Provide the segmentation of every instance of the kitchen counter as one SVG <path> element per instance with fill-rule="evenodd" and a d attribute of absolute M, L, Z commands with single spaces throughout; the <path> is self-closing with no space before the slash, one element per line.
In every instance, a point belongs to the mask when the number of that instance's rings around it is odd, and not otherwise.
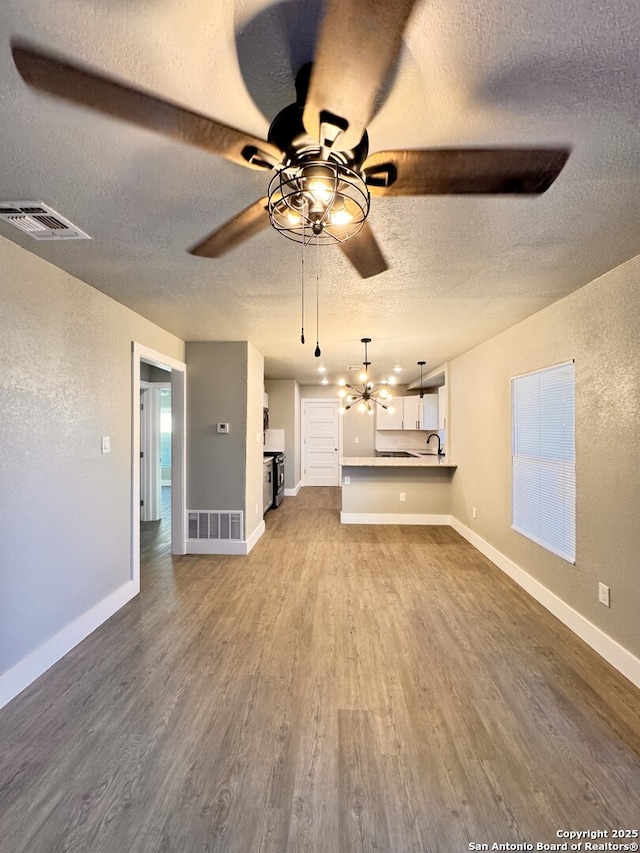
<path fill-rule="evenodd" d="M 385 456 L 367 457 L 341 457 L 340 464 L 344 467 L 356 467 L 397 468 L 401 467 L 422 468 L 456 468 L 457 465 L 448 460 L 446 456 L 438 456 L 434 454 L 432 455 L 417 455 L 414 457 L 389 457 Z"/>
<path fill-rule="evenodd" d="M 413 457 L 376 456 L 372 457 L 345 457 L 341 458 L 342 472 L 342 495 L 341 522 L 349 524 L 449 524 L 451 482 L 455 475 L 457 466 L 444 456 L 417 455 Z"/>

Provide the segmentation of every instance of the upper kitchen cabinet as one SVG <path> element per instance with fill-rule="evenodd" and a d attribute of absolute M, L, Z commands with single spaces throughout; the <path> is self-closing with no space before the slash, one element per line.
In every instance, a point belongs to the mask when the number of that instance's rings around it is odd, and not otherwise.
<path fill-rule="evenodd" d="M 391 416 L 387 411 L 377 412 L 376 429 L 381 430 L 439 430 L 438 399 L 438 394 L 425 394 L 422 399 L 418 395 L 399 397 L 394 400 L 395 413 Z"/>
<path fill-rule="evenodd" d="M 394 409 L 393 414 L 388 410 L 384 410 L 376 406 L 376 429 L 381 430 L 402 430 L 404 416 L 403 397 L 394 398 L 391 405 Z"/>
<path fill-rule="evenodd" d="M 447 426 L 447 398 L 446 385 L 438 386 L 438 430 L 445 430 Z"/>

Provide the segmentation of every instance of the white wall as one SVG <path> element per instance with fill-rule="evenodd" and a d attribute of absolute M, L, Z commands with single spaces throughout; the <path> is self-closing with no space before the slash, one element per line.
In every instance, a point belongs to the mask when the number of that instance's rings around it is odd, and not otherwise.
<path fill-rule="evenodd" d="M 640 339 L 640 258 L 634 259 L 450 363 L 449 422 L 453 460 L 459 466 L 452 483 L 452 515 L 578 614 L 638 658 L 640 654 L 640 577 L 638 567 L 640 548 L 640 363 L 637 352 Z M 510 380 L 512 376 L 574 358 L 576 366 L 577 563 L 573 566 L 511 530 L 511 441 Z M 611 609 L 598 603 L 598 584 L 600 580 L 611 587 Z M 477 519 L 472 518 L 471 507 L 477 506 Z"/>
<path fill-rule="evenodd" d="M 7 240 L 0 237 L 0 595 L 0 705 L 10 697 L 28 668 L 35 673 L 44 646 L 63 648 L 61 633 L 71 637 L 89 612 L 126 599 L 130 575 L 131 514 L 131 367 L 133 339 L 180 361 L 184 358 L 183 342 L 109 298 Z M 101 454 L 101 436 L 111 437 L 111 454 Z"/>

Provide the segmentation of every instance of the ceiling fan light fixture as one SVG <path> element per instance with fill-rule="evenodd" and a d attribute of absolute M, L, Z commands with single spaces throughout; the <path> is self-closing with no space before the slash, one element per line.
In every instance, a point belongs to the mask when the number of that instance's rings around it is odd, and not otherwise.
<path fill-rule="evenodd" d="M 366 184 L 360 174 L 341 163 L 329 159 L 294 163 L 276 172 L 269 185 L 268 196 L 268 211 L 271 225 L 290 240 L 307 243 L 314 236 L 319 245 L 331 245 L 344 242 L 355 236 L 361 229 L 369 213 L 370 197 Z"/>

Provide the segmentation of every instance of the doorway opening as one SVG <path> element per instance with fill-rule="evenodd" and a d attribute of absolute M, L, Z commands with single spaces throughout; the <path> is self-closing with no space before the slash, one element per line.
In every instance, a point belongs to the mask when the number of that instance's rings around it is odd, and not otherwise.
<path fill-rule="evenodd" d="M 140 588 L 140 572 L 141 522 L 162 521 L 162 536 L 170 539 L 170 553 L 177 555 L 186 553 L 185 520 L 186 495 L 185 400 L 186 364 L 134 342 L 132 360 L 132 480 L 131 521 L 131 577 L 138 592 Z"/>
<path fill-rule="evenodd" d="M 170 553 L 171 547 L 171 450 L 172 428 L 171 391 L 171 371 L 152 365 L 141 359 L 140 405 L 140 523 L 141 565 L 158 565 L 158 556 Z"/>

